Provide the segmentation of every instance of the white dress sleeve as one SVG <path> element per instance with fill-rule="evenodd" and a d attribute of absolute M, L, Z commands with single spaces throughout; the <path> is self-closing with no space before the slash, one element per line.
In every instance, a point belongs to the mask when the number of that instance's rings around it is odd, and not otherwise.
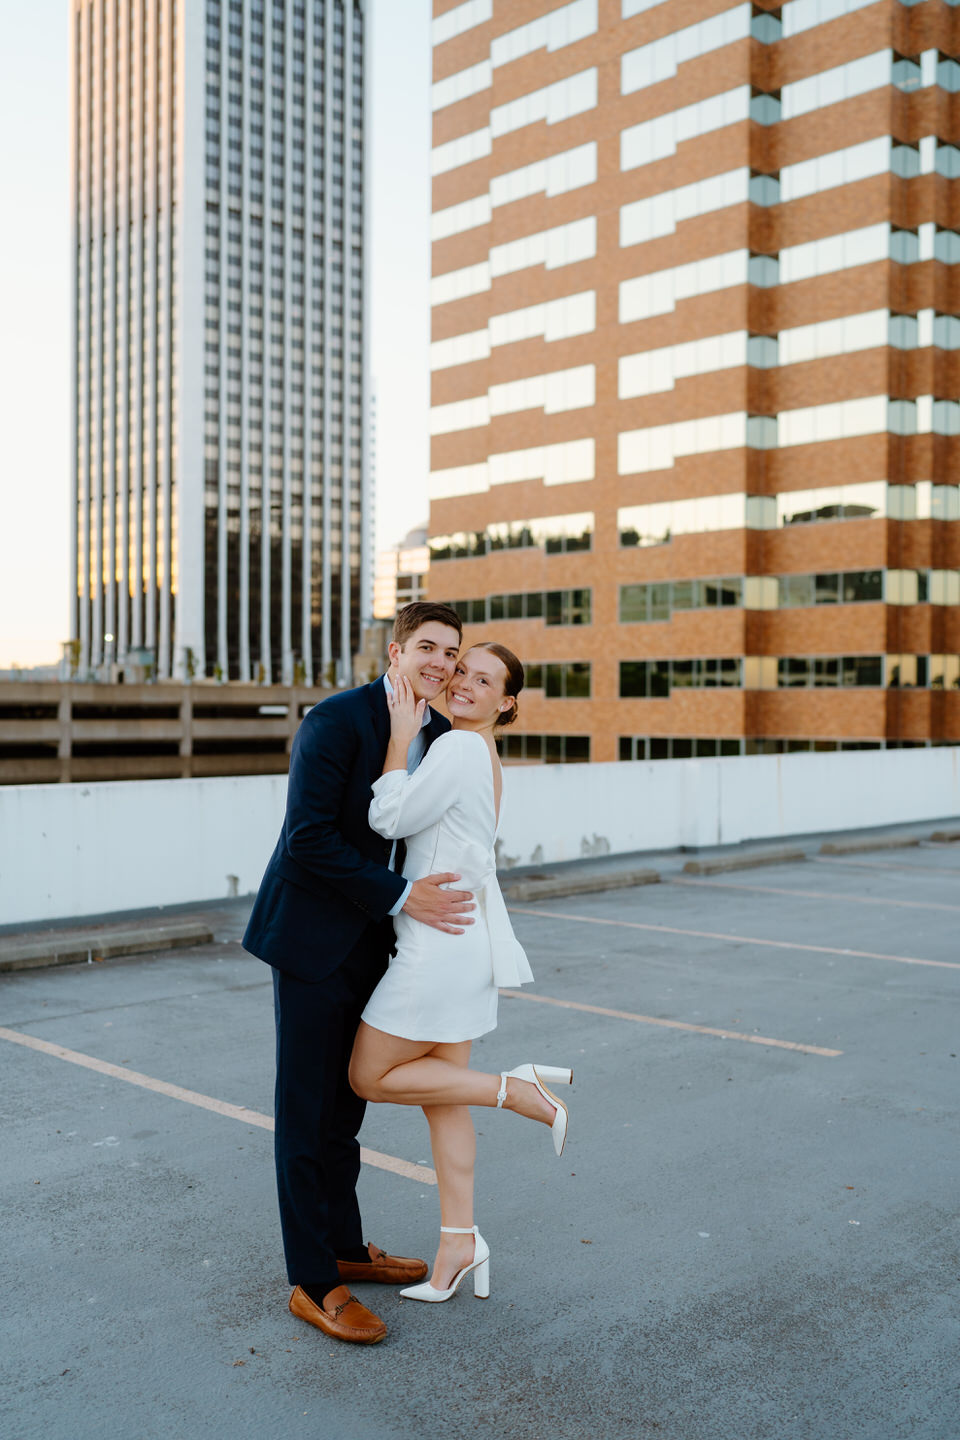
<path fill-rule="evenodd" d="M 455 732 L 447 732 L 433 743 L 412 775 L 403 770 L 390 770 L 373 783 L 373 797 L 367 814 L 370 827 L 386 838 L 409 837 L 436 823 L 458 798 L 463 769 Z"/>

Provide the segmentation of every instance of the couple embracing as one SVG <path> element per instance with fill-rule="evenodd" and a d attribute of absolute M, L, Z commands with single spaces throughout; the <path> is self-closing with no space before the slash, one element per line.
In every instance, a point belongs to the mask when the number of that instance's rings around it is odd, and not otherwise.
<path fill-rule="evenodd" d="M 568 1112 L 547 1085 L 572 1081 L 572 1071 L 528 1063 L 496 1075 L 469 1069 L 470 1041 L 496 1028 L 498 986 L 524 984 L 534 978 L 511 926 L 496 878 L 494 857 L 503 785 L 493 732 L 515 719 L 524 670 L 513 652 L 495 643 L 476 644 L 460 655 L 463 628 L 455 611 L 445 605 L 415 602 L 396 618 L 387 673 L 372 684 L 331 697 L 307 713 L 293 744 L 285 820 L 242 940 L 245 948 L 273 967 L 277 1045 L 275 1166 L 292 1313 L 340 1340 L 370 1344 L 383 1339 L 387 1326 L 350 1292 L 351 1281 L 404 1285 L 403 1296 L 430 1302 L 447 1301 L 470 1274 L 478 1297 L 489 1295 L 489 1250 L 473 1218 L 475 1137 L 468 1106 L 500 1107 L 549 1126 L 557 1155 L 564 1144 Z M 395 1256 L 364 1240 L 356 1190 L 360 1164 L 359 1131 L 367 1101 L 421 1106 L 428 1121 L 441 1205 L 441 1237 L 429 1280 L 425 1261 Z M 454 725 L 429 706 L 443 696 Z"/>

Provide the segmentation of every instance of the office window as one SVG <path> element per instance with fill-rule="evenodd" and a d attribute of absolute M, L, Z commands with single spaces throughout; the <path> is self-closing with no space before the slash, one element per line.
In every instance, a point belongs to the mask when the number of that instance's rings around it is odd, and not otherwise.
<path fill-rule="evenodd" d="M 625 248 L 673 233 L 682 221 L 743 203 L 750 197 L 750 173 L 745 166 L 715 175 L 626 204 L 620 209 L 620 245 Z"/>
<path fill-rule="evenodd" d="M 587 291 L 492 316 L 489 322 L 489 345 L 493 347 L 542 336 L 547 343 L 591 332 L 595 329 L 596 291 Z"/>
<path fill-rule="evenodd" d="M 511 729 L 504 732 L 497 741 L 499 752 L 504 761 L 552 763 L 587 763 L 590 758 L 590 736 L 526 734 Z"/>
<path fill-rule="evenodd" d="M 493 208 L 539 194 L 544 194 L 549 198 L 595 182 L 597 178 L 597 143 L 593 141 L 494 177 L 491 181 L 489 193 L 490 202 Z"/>
<path fill-rule="evenodd" d="M 465 0 L 465 3 L 459 5 L 433 20 L 432 25 L 432 44 L 436 46 L 466 31 L 492 19 L 493 11 L 493 0 Z"/>
<path fill-rule="evenodd" d="M 778 658 L 777 682 L 778 688 L 879 688 L 883 685 L 884 656 L 839 656 L 783 657 Z"/>
<path fill-rule="evenodd" d="M 751 31 L 751 4 L 741 4 L 733 8 L 650 42 L 624 54 L 621 60 L 621 93 L 625 95 L 675 76 L 679 65 L 747 37 Z"/>
<path fill-rule="evenodd" d="M 534 266 L 544 265 L 547 270 L 556 269 L 591 258 L 596 254 L 596 217 L 589 216 L 491 248 L 489 254 L 489 272 L 494 278 Z"/>
<path fill-rule="evenodd" d="M 597 0 L 571 0 L 571 2 L 495 38 L 491 44 L 491 59 L 494 67 L 506 64 L 541 49 L 555 51 L 595 33 L 597 29 Z"/>
<path fill-rule="evenodd" d="M 476 160 L 490 155 L 492 148 L 492 137 L 489 127 L 485 127 L 433 148 L 431 155 L 431 174 L 436 175 L 472 163 Z"/>
<path fill-rule="evenodd" d="M 750 113 L 750 86 L 743 85 L 623 129 L 620 141 L 621 169 L 625 171 L 674 154 L 679 144 L 747 119 Z"/>
<path fill-rule="evenodd" d="M 589 662 L 547 662 L 540 664 L 525 664 L 525 688 L 544 690 L 546 698 L 589 698 L 591 691 L 591 666 Z"/>
<path fill-rule="evenodd" d="M 553 124 L 596 107 L 598 94 L 598 78 L 596 69 L 592 68 L 561 80 L 490 110 L 490 124 L 492 135 L 498 137 L 541 120 Z"/>
<path fill-rule="evenodd" d="M 489 60 L 483 60 L 474 65 L 434 83 L 432 87 L 432 108 L 434 112 L 492 87 L 492 67 Z"/>

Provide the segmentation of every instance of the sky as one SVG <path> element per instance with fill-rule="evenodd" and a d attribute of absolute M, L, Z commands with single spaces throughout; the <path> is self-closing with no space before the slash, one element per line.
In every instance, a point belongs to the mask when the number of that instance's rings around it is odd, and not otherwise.
<path fill-rule="evenodd" d="M 69 631 L 69 222 L 68 0 L 0 0 L 4 37 L 0 52 L 0 194 L 5 199 L 0 235 L 0 669 L 54 662 Z M 369 201 L 373 225 L 371 264 L 371 370 L 377 397 L 377 546 L 391 545 L 427 518 L 429 370 L 429 290 L 430 0 L 379 0 L 375 7 L 372 52 L 372 145 Z"/>

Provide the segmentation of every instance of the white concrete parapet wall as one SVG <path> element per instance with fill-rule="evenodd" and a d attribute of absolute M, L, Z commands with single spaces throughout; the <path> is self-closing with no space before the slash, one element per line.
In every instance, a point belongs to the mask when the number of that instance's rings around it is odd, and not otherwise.
<path fill-rule="evenodd" d="M 708 846 L 943 819 L 960 815 L 960 746 L 919 750 L 807 753 L 779 756 L 511 768 L 507 773 L 499 856 L 501 867 L 552 864 L 594 855 Z M 83 783 L 0 788 L 0 925 L 53 920 L 220 898 L 255 891 L 280 829 L 287 778 L 259 776 L 189 780 Z"/>

